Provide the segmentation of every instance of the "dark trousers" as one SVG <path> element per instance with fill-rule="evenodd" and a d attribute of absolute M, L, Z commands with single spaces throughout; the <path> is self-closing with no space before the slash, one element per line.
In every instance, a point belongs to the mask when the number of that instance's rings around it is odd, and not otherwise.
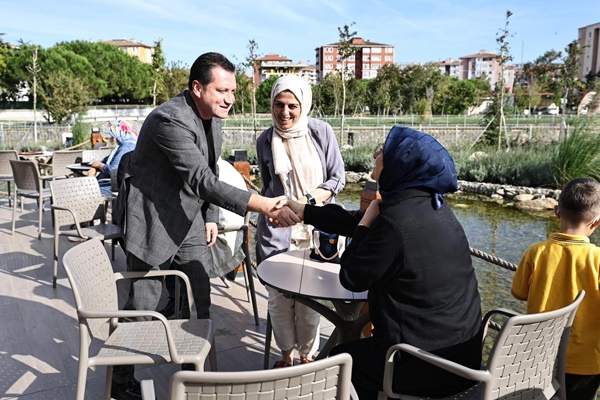
<path fill-rule="evenodd" d="M 597 393 L 600 386 L 600 375 L 576 375 L 567 373 L 565 376 L 566 396 L 567 400 L 592 400 L 596 399 Z"/>
<path fill-rule="evenodd" d="M 393 388 L 396 393 L 400 393 L 418 396 L 441 397 L 460 392 L 476 383 L 465 379 L 403 353 L 400 359 L 396 358 L 394 367 Z M 352 357 L 352 383 L 360 400 L 377 400 L 378 392 L 383 390 L 383 377 L 388 347 L 382 348 L 373 337 L 350 342 L 339 344 L 331 350 L 330 355 L 342 353 L 349 353 Z M 469 367 L 477 369 L 481 365 L 480 334 L 465 342 L 445 348 L 433 351 L 436 354 Z"/>
<path fill-rule="evenodd" d="M 204 264 L 212 262 L 212 257 L 206 243 L 206 237 L 203 218 L 196 218 L 178 251 L 170 260 L 158 266 L 151 266 L 132 254 L 127 253 L 127 271 L 140 271 L 176 269 L 185 273 L 189 278 L 193 297 L 196 305 L 198 319 L 209 319 L 210 297 L 210 284 L 208 274 Z M 130 284 L 129 298 L 124 308 L 138 310 L 156 310 L 162 294 L 163 278 L 133 279 Z M 134 366 L 115 366 L 113 372 L 113 382 L 117 384 L 125 383 L 134 378 Z"/>

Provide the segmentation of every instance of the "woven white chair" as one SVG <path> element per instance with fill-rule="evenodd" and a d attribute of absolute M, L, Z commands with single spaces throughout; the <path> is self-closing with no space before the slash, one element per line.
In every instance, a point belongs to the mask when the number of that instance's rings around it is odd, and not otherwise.
<path fill-rule="evenodd" d="M 74 295 L 79 325 L 80 341 L 76 399 L 80 400 L 84 399 L 88 367 L 107 366 L 105 389 L 106 400 L 110 398 L 113 365 L 161 364 L 166 363 L 185 364 L 193 364 L 198 372 L 203 370 L 206 357 L 210 355 L 211 368 L 216 369 L 216 354 L 213 344 L 213 328 L 212 321 L 205 319 L 196 319 L 196 310 L 187 275 L 179 271 L 171 270 L 114 273 L 108 254 L 99 240 L 90 240 L 76 246 L 65 253 L 63 263 Z M 118 310 L 117 280 L 160 276 L 174 275 L 182 279 L 185 283 L 189 301 L 191 319 L 179 320 L 168 320 L 158 312 L 141 310 Z M 119 322 L 119 318 L 134 319 L 140 317 L 152 317 L 152 321 L 128 322 Z M 91 344 L 100 344 L 99 349 L 95 355 L 90 355 Z"/>
<path fill-rule="evenodd" d="M 60 236 L 74 237 L 86 240 L 93 238 L 100 239 L 101 241 L 112 240 L 112 260 L 115 256 L 115 245 L 117 240 L 122 237 L 120 227 L 114 224 L 106 223 L 106 198 L 101 194 L 98 182 L 95 177 L 83 177 L 71 179 L 63 179 L 50 181 L 50 187 L 53 202 L 52 207 L 54 219 L 54 245 L 53 268 L 53 287 L 56 287 L 58 268 Z"/>
<path fill-rule="evenodd" d="M 73 172 L 66 166 L 74 164 L 78 162 L 82 159 L 83 151 L 81 150 L 67 150 L 63 151 L 55 151 L 52 156 L 51 162 L 47 164 L 40 164 L 40 167 L 44 167 L 52 171 L 47 175 L 52 175 L 56 179 L 71 177 L 73 176 Z"/>
<path fill-rule="evenodd" d="M 15 188 L 13 192 L 13 200 L 12 227 L 11 234 L 14 235 L 16 220 L 16 215 L 17 197 L 21 198 L 21 211 L 23 211 L 23 198 L 31 198 L 36 200 L 38 204 L 38 239 L 41 239 L 43 203 L 51 198 L 51 194 L 49 189 L 44 188 L 44 180 L 49 179 L 40 175 L 38 164 L 34 161 L 9 160 L 12 169 Z"/>
<path fill-rule="evenodd" d="M 291 367 L 278 369 L 236 372 L 202 372 L 186 371 L 176 372 L 171 379 L 169 400 L 191 399 L 200 400 L 233 400 L 242 399 L 283 400 L 308 399 L 331 400 L 336 399 L 340 400 L 357 399 L 351 380 L 352 359 L 349 354 L 343 353 L 325 359 Z M 145 380 L 141 382 L 143 400 L 154 400 L 156 396 L 152 380 Z"/>
<path fill-rule="evenodd" d="M 387 397 L 405 399 L 419 399 L 417 397 L 395 393 L 392 388 L 394 361 L 395 354 L 399 351 L 405 352 L 452 373 L 479 383 L 463 392 L 447 397 L 449 399 L 483 399 L 487 400 L 496 399 L 547 399 L 554 398 L 565 399 L 564 377 L 567 347 L 572 323 L 580 303 L 585 295 L 585 291 L 581 291 L 571 304 L 558 310 L 542 313 L 522 315 L 506 309 L 499 309 L 488 312 L 484 318 L 484 339 L 487 332 L 488 323 L 493 315 L 502 315 L 509 317 L 498 332 L 486 364 L 481 370 L 475 370 L 437 356 L 409 344 L 397 344 L 389 347 L 385 369 L 383 389 Z"/>
<path fill-rule="evenodd" d="M 9 202 L 10 207 L 12 203 L 11 194 L 11 186 L 14 180 L 11 166 L 9 160 L 18 160 L 18 152 L 15 150 L 0 150 L 0 182 L 5 182 L 7 186 L 7 195 Z"/>

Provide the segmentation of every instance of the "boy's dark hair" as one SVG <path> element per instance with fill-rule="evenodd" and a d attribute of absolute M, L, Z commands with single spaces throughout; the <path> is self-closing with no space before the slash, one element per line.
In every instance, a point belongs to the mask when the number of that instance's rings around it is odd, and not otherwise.
<path fill-rule="evenodd" d="M 212 82 L 213 78 L 212 73 L 212 69 L 218 66 L 229 72 L 235 73 L 235 66 L 226 57 L 219 53 L 213 52 L 209 52 L 201 55 L 195 60 L 190 70 L 188 85 L 188 89 L 192 91 L 192 84 L 195 79 L 203 86 L 205 86 Z"/>
<path fill-rule="evenodd" d="M 575 178 L 567 183 L 563 188 L 559 197 L 558 205 L 561 218 L 565 218 L 574 223 L 588 223 L 594 221 L 600 214 L 600 184 L 596 179 L 590 178 Z"/>

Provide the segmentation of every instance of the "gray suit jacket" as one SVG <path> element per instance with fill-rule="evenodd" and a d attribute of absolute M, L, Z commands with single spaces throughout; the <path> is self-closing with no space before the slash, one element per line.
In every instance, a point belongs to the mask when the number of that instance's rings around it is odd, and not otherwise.
<path fill-rule="evenodd" d="M 216 162 L 222 148 L 221 119 L 212 118 L 212 131 L 215 156 L 213 165 L 209 165 L 208 145 L 202 122 L 189 92 L 185 91 L 157 108 L 147 117 L 140 131 L 138 141 L 128 166 L 126 176 L 119 193 L 114 218 L 124 232 L 126 250 L 150 265 L 159 265 L 170 259 L 178 250 L 195 218 L 202 218 L 207 222 L 218 222 L 218 211 L 216 207 L 208 207 L 213 204 L 241 215 L 245 213 L 250 196 L 250 192 L 241 190 L 218 180 Z"/>

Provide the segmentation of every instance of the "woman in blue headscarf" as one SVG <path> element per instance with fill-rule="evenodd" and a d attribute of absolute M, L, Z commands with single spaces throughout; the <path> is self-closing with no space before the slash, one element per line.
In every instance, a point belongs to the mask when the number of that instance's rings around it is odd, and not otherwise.
<path fill-rule="evenodd" d="M 381 200 L 374 200 L 365 212 L 350 212 L 334 205 L 316 207 L 300 205 L 290 202 L 290 206 L 309 224 L 328 232 L 353 237 L 341 258 L 340 281 L 345 288 L 354 292 L 369 291 L 368 300 L 373 329 L 372 337 L 338 345 L 330 354 L 346 352 L 353 356 L 352 381 L 361 400 L 376 399 L 382 385 L 386 352 L 392 344 L 408 343 L 471 368 L 479 368 L 481 361 L 481 307 L 476 278 L 465 233 L 448 204 L 444 202 L 443 194 L 457 190 L 457 176 L 453 160 L 444 147 L 431 136 L 408 128 L 395 126 L 390 131 L 382 149 L 374 153 L 375 165 L 372 176 L 379 184 Z M 438 397 L 458 392 L 474 384 L 402 353 L 396 360 L 394 386 L 396 392 L 421 396 Z"/>

